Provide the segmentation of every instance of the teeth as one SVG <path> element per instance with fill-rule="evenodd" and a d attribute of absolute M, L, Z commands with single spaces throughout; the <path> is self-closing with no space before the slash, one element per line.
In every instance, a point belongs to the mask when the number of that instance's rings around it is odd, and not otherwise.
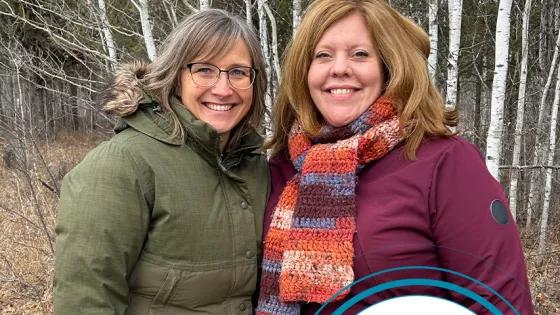
<path fill-rule="evenodd" d="M 215 104 L 210 103 L 206 103 L 205 105 L 212 110 L 217 111 L 226 111 L 230 110 L 233 106 L 234 105 Z"/>
<path fill-rule="evenodd" d="M 330 90 L 330 92 L 335 95 L 351 94 L 352 93 L 356 90 L 353 89 L 334 89 Z"/>

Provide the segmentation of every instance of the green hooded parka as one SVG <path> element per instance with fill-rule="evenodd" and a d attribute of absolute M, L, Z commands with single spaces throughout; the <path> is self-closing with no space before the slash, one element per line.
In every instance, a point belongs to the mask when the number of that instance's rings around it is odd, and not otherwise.
<path fill-rule="evenodd" d="M 65 177 L 59 206 L 54 281 L 54 315 L 86 314 L 105 315 L 124 315 L 253 314 L 251 298 L 257 287 L 257 270 L 261 257 L 263 215 L 269 193 L 269 173 L 265 156 L 258 151 L 263 139 L 255 134 L 245 135 L 236 147 L 220 152 L 220 134 L 209 125 L 197 119 L 175 98 L 171 107 L 186 131 L 185 142 L 171 137 L 172 125 L 155 100 L 144 93 L 134 114 L 119 119 L 116 135 L 93 150 Z M 127 86 L 119 86 L 121 93 L 127 93 Z M 137 76 L 130 71 L 119 75 Z"/>

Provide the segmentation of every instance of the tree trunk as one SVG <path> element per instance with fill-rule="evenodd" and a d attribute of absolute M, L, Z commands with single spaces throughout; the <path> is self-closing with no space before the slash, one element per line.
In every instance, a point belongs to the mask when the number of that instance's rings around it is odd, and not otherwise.
<path fill-rule="evenodd" d="M 462 6 L 463 0 L 456 0 L 452 1 L 449 1 L 450 27 L 449 38 L 448 72 L 447 80 L 446 109 L 455 109 L 457 97 L 458 73 L 458 62 L 460 50 L 461 25 L 462 13 Z"/>
<path fill-rule="evenodd" d="M 487 140 L 486 155 L 486 163 L 489 170 L 493 177 L 499 181 L 499 166 L 501 154 L 501 142 L 503 123 L 504 104 L 508 64 L 510 24 L 510 17 L 512 4 L 512 0 L 500 0 L 499 9 L 496 26 L 496 35 L 495 40 L 496 44 L 495 55 L 495 66 L 492 90 L 491 117 Z"/>
<path fill-rule="evenodd" d="M 544 80 L 546 69 L 547 69 L 546 65 L 547 53 L 547 44 L 546 46 L 548 36 L 547 35 L 547 10 L 543 9 L 546 7 L 546 0 L 542 0 L 540 20 L 539 46 L 539 55 L 538 60 L 539 64 L 539 68 L 542 75 L 541 76 Z"/>
<path fill-rule="evenodd" d="M 114 41 L 110 29 L 110 25 L 107 16 L 105 1 L 103 0 L 98 0 L 98 3 L 100 11 L 101 24 L 104 42 L 105 46 L 110 57 L 111 63 L 111 68 L 113 71 L 116 63 L 116 49 Z"/>
<path fill-rule="evenodd" d="M 257 8 L 259 20 L 259 31 L 261 48 L 265 62 L 268 84 L 270 88 L 271 82 L 271 70 L 269 53 L 268 40 L 268 32 L 267 27 L 265 10 L 266 0 L 257 0 Z M 267 128 L 270 126 L 270 115 L 272 107 L 272 100 L 271 89 L 267 87 L 267 92 L 265 95 L 265 102 L 267 114 L 265 116 L 265 128 Z M 266 132 L 266 136 L 269 137 L 271 136 L 270 131 L 267 129 Z"/>
<path fill-rule="evenodd" d="M 273 66 L 275 77 L 271 85 L 273 88 L 272 95 L 276 95 L 277 88 L 279 84 L 281 76 L 280 64 L 279 60 L 279 56 L 277 46 L 278 48 L 277 29 L 277 24 L 273 14 L 268 5 L 265 3 L 264 7 L 271 24 L 272 34 L 271 33 L 272 39 L 272 44 L 271 49 L 272 47 Z"/>
<path fill-rule="evenodd" d="M 177 13 L 176 15 L 175 5 L 171 4 L 170 4 L 166 1 L 165 0 L 162 4 L 166 12 L 168 19 L 171 23 L 172 27 L 174 28 L 177 26 L 178 22 Z"/>
<path fill-rule="evenodd" d="M 200 10 L 202 10 L 210 8 L 210 1 L 208 0 L 200 0 L 199 2 L 199 6 Z"/>
<path fill-rule="evenodd" d="M 516 118 L 514 146 L 512 165 L 514 166 L 519 165 L 521 144 L 522 140 L 526 96 L 527 74 L 527 62 L 529 46 L 528 43 L 528 38 L 530 15 L 532 4 L 532 0 L 526 0 L 523 13 L 522 36 L 522 52 L 520 74 L 520 80 L 518 98 L 517 114 Z M 509 194 L 509 203 L 513 218 L 516 220 L 517 206 L 517 191 L 519 174 L 519 170 L 512 169 L 511 174 Z"/>
<path fill-rule="evenodd" d="M 546 237 L 548 224 L 549 210 L 552 188 L 552 168 L 546 168 L 545 192 L 542 210 L 538 252 L 537 261 L 538 266 L 542 265 L 543 261 L 546 244 Z M 556 84 L 555 95 L 552 107 L 549 142 L 547 162 L 547 166 L 551 166 L 554 164 L 554 160 L 556 145 L 556 130 L 558 114 L 558 109 L 560 101 L 560 70 L 558 73 Z"/>
<path fill-rule="evenodd" d="M 293 0 L 292 21 L 292 34 L 294 38 L 301 21 L 301 0 Z"/>
<path fill-rule="evenodd" d="M 148 0 L 138 0 L 138 4 L 135 0 L 130 0 L 136 7 L 139 12 L 140 16 L 144 39 L 147 52 L 149 60 L 153 61 L 156 56 L 156 49 L 155 44 L 152 33 L 152 26 L 149 13 Z"/>
<path fill-rule="evenodd" d="M 482 97 L 483 83 L 480 79 L 476 80 L 475 93 L 475 99 L 474 122 L 474 142 L 477 147 L 480 148 L 483 146 L 482 138 L 483 133 L 482 128 Z M 475 62 L 475 67 L 480 68 L 482 63 L 479 57 Z"/>
<path fill-rule="evenodd" d="M 252 5 L 251 0 L 245 0 L 246 16 L 246 20 L 247 24 L 251 25 L 252 23 Z"/>
<path fill-rule="evenodd" d="M 544 114 L 547 108 L 546 101 L 548 93 L 558 61 L 560 41 L 560 30 L 558 34 L 552 62 L 551 66 L 545 86 L 543 90 L 539 107 L 539 113 L 536 131 L 535 143 L 533 153 L 533 164 L 538 166 L 540 162 L 539 159 L 541 148 L 542 137 L 540 135 L 544 119 Z M 527 216 L 526 227 L 529 228 L 532 222 L 532 216 L 536 207 L 538 196 L 537 186 L 538 176 L 534 173 L 540 173 L 540 170 L 536 170 L 530 171 L 530 173 L 529 200 L 527 207 Z"/>
<path fill-rule="evenodd" d="M 438 18 L 437 20 L 438 12 L 438 0 L 429 0 L 429 28 L 430 50 L 430 54 L 428 60 L 428 68 L 430 75 L 431 80 L 435 83 L 436 81 L 437 65 L 438 57 L 437 59 L 438 49 Z"/>

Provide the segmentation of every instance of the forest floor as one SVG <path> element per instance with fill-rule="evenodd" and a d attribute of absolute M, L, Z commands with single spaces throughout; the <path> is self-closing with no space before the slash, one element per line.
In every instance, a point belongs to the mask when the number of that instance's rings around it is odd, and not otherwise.
<path fill-rule="evenodd" d="M 82 133 L 61 134 L 51 142 L 37 141 L 37 149 L 27 154 L 29 163 L 35 171 L 24 174 L 16 170 L 23 161 L 8 156 L 11 146 L 0 138 L 0 153 L 3 157 L 0 167 L 0 251 L 0 315 L 52 314 L 52 287 L 54 256 L 50 246 L 55 244 L 49 238 L 54 238 L 54 227 L 56 222 L 58 198 L 56 191 L 65 173 L 77 164 L 87 152 L 104 140 L 106 136 Z M 536 227 L 531 229 L 520 228 L 520 233 L 527 260 L 528 271 L 536 314 L 543 315 L 560 315 L 560 224 L 557 220 L 555 225 L 549 229 L 547 252 L 543 265 L 536 266 L 536 252 L 538 245 L 538 231 Z M 51 171 L 52 177 L 46 172 L 45 164 Z M 39 212 L 44 220 L 39 219 Z M 38 151 L 43 158 L 39 159 Z"/>

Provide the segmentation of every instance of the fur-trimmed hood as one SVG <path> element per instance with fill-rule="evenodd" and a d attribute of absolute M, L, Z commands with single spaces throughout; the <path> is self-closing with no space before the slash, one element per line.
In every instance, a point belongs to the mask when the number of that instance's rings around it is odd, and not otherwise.
<path fill-rule="evenodd" d="M 113 78 L 112 83 L 108 89 L 102 102 L 101 109 L 108 114 L 119 117 L 124 117 L 130 115 L 136 111 L 142 98 L 143 98 L 145 94 L 142 89 L 142 79 L 148 71 L 150 63 L 146 61 L 134 61 L 129 63 L 123 64 L 118 67 Z"/>

